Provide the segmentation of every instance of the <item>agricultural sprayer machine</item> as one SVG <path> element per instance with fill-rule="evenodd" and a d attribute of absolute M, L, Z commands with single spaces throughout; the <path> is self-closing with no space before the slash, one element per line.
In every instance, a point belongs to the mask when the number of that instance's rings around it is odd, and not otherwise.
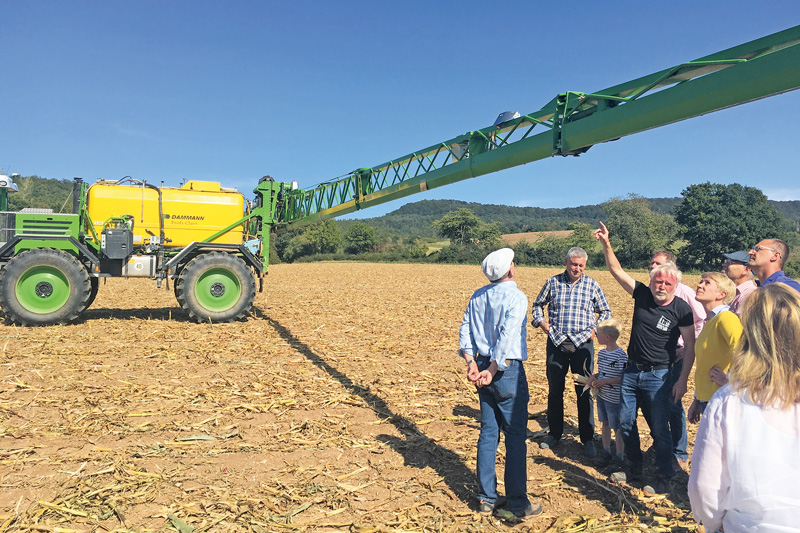
<path fill-rule="evenodd" d="M 492 126 L 469 132 L 374 167 L 364 168 L 306 190 L 265 176 L 255 185 L 253 200 L 216 182 L 190 181 L 175 189 L 131 178 L 87 184 L 77 178 L 74 183 L 72 213 L 55 213 L 39 210 L 7 211 L 7 195 L 15 190 L 12 178 L 0 176 L 0 311 L 7 321 L 24 325 L 42 325 L 73 322 L 93 302 L 102 277 L 143 277 L 155 280 L 157 287 L 171 286 L 180 305 L 194 321 L 225 322 L 247 317 L 268 267 L 270 232 L 332 218 L 423 191 L 557 155 L 581 155 L 594 145 L 689 118 L 800 88 L 800 25 L 774 34 L 593 93 L 563 92 L 533 113 L 503 112 Z"/>

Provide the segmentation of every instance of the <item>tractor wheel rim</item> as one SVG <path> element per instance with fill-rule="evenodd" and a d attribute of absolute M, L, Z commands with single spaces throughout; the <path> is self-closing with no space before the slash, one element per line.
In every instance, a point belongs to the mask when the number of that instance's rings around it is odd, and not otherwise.
<path fill-rule="evenodd" d="M 54 267 L 43 265 L 32 267 L 23 273 L 18 280 L 15 290 L 17 299 L 22 306 L 30 312 L 40 314 L 47 314 L 57 311 L 69 301 L 71 288 L 67 276 L 60 270 Z"/>
<path fill-rule="evenodd" d="M 210 269 L 200 276 L 195 288 L 195 293 L 198 303 L 211 312 L 222 312 L 232 307 L 239 299 L 241 292 L 241 286 L 239 280 L 235 274 L 228 269 L 220 268 Z"/>

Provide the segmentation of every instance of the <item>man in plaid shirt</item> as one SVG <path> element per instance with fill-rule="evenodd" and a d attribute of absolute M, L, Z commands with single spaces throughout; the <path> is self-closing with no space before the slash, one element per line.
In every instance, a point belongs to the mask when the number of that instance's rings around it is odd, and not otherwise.
<path fill-rule="evenodd" d="M 548 336 L 546 351 L 546 373 L 549 387 L 547 415 L 550 433 L 539 446 L 546 449 L 554 447 L 559 443 L 563 434 L 564 418 L 564 406 L 563 397 L 566 375 L 569 369 L 574 374 L 592 373 L 594 369 L 594 349 L 593 340 L 597 322 L 611 318 L 611 311 L 606 297 L 599 284 L 592 278 L 583 274 L 587 259 L 587 252 L 579 247 L 573 247 L 567 253 L 564 272 L 548 279 L 533 304 L 532 312 L 533 316 L 532 325 L 541 328 Z M 598 455 L 593 441 L 594 429 L 593 399 L 587 390 L 584 394 L 582 385 L 576 385 L 577 402 L 580 439 L 587 457 L 593 458 Z M 548 319 L 544 315 L 544 306 L 548 306 Z"/>

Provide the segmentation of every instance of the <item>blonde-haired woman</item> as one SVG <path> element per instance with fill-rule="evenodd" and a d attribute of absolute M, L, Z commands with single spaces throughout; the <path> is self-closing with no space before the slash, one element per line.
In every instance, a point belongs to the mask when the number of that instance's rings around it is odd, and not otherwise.
<path fill-rule="evenodd" d="M 731 363 L 729 384 L 720 389 L 709 402 L 697 433 L 688 487 L 693 515 L 710 532 L 722 529 L 726 532 L 797 531 L 800 515 L 800 293 L 781 283 L 776 283 L 754 290 L 745 302 L 741 317 L 744 331 Z"/>

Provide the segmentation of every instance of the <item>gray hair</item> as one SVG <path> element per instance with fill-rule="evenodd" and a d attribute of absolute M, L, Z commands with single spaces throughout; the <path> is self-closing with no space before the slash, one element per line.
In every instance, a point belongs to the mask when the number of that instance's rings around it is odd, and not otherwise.
<path fill-rule="evenodd" d="M 666 259 L 665 263 L 668 262 L 676 263 L 676 255 L 673 253 L 665 249 L 658 249 L 653 251 L 651 258 L 654 258 L 658 256 L 662 256 Z"/>
<path fill-rule="evenodd" d="M 588 258 L 588 254 L 583 248 L 579 247 L 573 247 L 568 250 L 566 255 L 566 259 L 570 260 L 576 258 L 584 258 L 584 259 Z"/>
<path fill-rule="evenodd" d="M 660 273 L 670 278 L 670 277 L 675 279 L 677 284 L 681 283 L 682 279 L 682 274 L 675 264 L 676 263 L 668 262 L 661 265 L 655 267 L 650 271 L 650 275 L 651 281 L 656 274 Z"/>

